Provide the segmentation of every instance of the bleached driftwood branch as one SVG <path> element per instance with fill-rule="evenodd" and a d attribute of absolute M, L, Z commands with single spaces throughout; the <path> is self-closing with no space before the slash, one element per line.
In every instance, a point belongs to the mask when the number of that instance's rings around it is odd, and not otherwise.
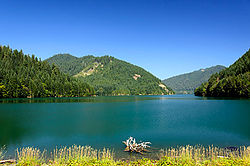
<path fill-rule="evenodd" d="M 10 160 L 0 160 L 0 164 L 13 163 L 17 162 L 15 161 L 17 160 L 8 159 Z"/>
<path fill-rule="evenodd" d="M 152 143 L 150 142 L 142 142 L 138 144 L 136 143 L 135 138 L 131 137 L 130 137 L 125 141 L 122 142 L 126 145 L 126 147 L 124 151 L 136 152 L 141 153 L 144 151 L 148 151 L 145 149 L 151 147 L 148 145 Z"/>

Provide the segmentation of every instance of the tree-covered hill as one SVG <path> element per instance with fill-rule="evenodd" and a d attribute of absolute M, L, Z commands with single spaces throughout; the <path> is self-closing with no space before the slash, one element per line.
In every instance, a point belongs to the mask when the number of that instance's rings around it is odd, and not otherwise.
<path fill-rule="evenodd" d="M 49 63 L 45 61 L 38 60 L 33 54 L 31 58 L 29 55 L 24 55 L 22 51 L 13 50 L 8 47 L 4 46 L 0 46 L 0 98 L 9 98 L 44 97 L 66 97 L 85 96 L 94 94 L 94 89 L 86 83 L 82 81 L 67 75 L 63 73 L 54 65 L 49 65 Z"/>
<path fill-rule="evenodd" d="M 91 55 L 82 57 L 80 58 L 75 57 L 69 54 L 58 54 L 51 57 L 46 60 L 47 61 L 51 64 L 56 64 L 60 70 L 61 71 L 68 74 L 72 76 L 80 72 L 84 68 L 86 67 L 95 60 L 95 57 Z"/>
<path fill-rule="evenodd" d="M 215 96 L 232 97 L 250 97 L 250 50 L 249 50 L 240 58 L 233 64 L 219 73 L 214 74 L 209 78 L 208 82 L 204 83 L 199 87 L 195 90 L 195 95 L 198 96 L 212 96 L 217 97 Z"/>
<path fill-rule="evenodd" d="M 143 94 L 141 95 L 154 94 L 173 94 L 174 92 L 163 84 L 160 79 L 157 78 L 150 73 L 146 71 L 142 68 L 123 61 L 110 56 L 95 57 L 93 56 L 86 56 L 79 58 L 74 57 L 70 55 L 64 54 L 60 54 L 52 57 L 46 60 L 51 64 L 55 63 L 61 70 L 74 76 L 75 77 L 88 83 L 94 87 L 97 95 L 136 95 Z"/>
<path fill-rule="evenodd" d="M 219 65 L 208 68 L 202 69 L 188 73 L 179 75 L 163 80 L 164 83 L 169 87 L 173 89 L 176 93 L 183 94 L 192 94 L 194 93 L 194 89 L 201 85 L 203 83 L 207 81 L 212 74 L 219 72 L 224 69 L 226 68 L 226 67 Z"/>

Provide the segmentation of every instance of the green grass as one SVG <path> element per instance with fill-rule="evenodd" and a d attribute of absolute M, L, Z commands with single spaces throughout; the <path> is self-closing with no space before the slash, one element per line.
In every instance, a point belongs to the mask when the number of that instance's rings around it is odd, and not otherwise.
<path fill-rule="evenodd" d="M 133 166 L 142 165 L 149 166 L 153 165 L 157 166 L 164 165 L 175 165 L 208 166 L 219 165 L 217 166 L 237 165 L 250 166 L 250 147 L 240 147 L 238 151 L 231 152 L 223 148 L 214 147 L 212 146 L 208 147 L 198 146 L 189 146 L 174 148 L 169 148 L 158 152 L 159 159 L 153 159 L 147 158 L 132 160 L 134 161 L 128 160 L 122 161 L 118 159 L 114 159 L 114 153 L 108 149 L 98 150 L 94 149 L 89 146 L 77 146 L 75 145 L 70 147 L 63 147 L 59 149 L 56 149 L 48 155 L 49 154 L 45 155 L 46 151 L 41 151 L 38 149 L 30 147 L 17 150 L 17 165 L 24 166 L 37 166 L 41 165 L 58 166 L 82 166 L 86 165 L 95 166 L 104 165 L 108 166 L 111 165 L 116 166 L 120 165 Z"/>
<path fill-rule="evenodd" d="M 45 154 L 44 156 L 45 151 L 41 152 L 39 149 L 30 147 L 26 147 L 28 148 L 17 149 L 17 165 L 24 166 L 32 166 L 43 165 L 41 164 L 45 163 Z"/>
<path fill-rule="evenodd" d="M 50 162 L 51 165 L 92 165 L 96 164 L 101 165 L 115 165 L 115 161 L 114 161 L 112 152 L 109 149 L 97 150 L 94 149 L 89 146 L 75 146 L 77 145 L 70 147 L 69 148 L 65 147 L 58 150 L 56 148 L 52 154 L 53 158 Z"/>
<path fill-rule="evenodd" d="M 0 159 L 1 161 L 4 157 L 4 147 L 0 148 Z"/>

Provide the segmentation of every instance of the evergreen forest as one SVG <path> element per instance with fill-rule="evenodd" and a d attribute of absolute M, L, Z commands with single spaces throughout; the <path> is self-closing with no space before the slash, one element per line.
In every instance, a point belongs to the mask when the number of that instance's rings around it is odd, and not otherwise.
<path fill-rule="evenodd" d="M 218 73 L 212 75 L 207 82 L 204 83 L 196 89 L 195 88 L 195 92 L 194 92 L 196 96 L 203 96 L 224 97 L 250 97 L 250 50 L 249 50 L 233 64 L 227 68 Z"/>
<path fill-rule="evenodd" d="M 202 83 L 207 82 L 211 75 L 221 71 L 222 70 L 226 68 L 226 67 L 220 65 L 216 65 L 208 68 L 202 69 L 188 73 L 183 74 L 168 78 L 162 81 L 169 87 L 173 89 L 176 93 L 181 94 L 193 94 L 195 89 L 201 85 Z"/>
<path fill-rule="evenodd" d="M 165 85 L 162 81 L 153 75 L 142 68 L 124 61 L 115 58 L 111 56 L 93 57 L 95 56 L 90 55 L 78 58 L 68 54 L 58 54 L 46 60 L 51 64 L 56 64 L 60 70 L 73 76 L 93 86 L 95 90 L 97 95 L 105 96 L 110 95 L 155 95 L 170 94 L 174 94 L 173 90 Z"/>
<path fill-rule="evenodd" d="M 94 89 L 88 84 L 80 80 L 68 75 L 61 72 L 54 64 L 50 65 L 47 61 L 43 61 L 39 59 L 33 55 L 32 56 L 26 55 L 21 51 L 16 50 L 12 50 L 9 46 L 0 46 L 0 98 L 17 98 L 50 97 L 76 97 L 94 95 Z"/>

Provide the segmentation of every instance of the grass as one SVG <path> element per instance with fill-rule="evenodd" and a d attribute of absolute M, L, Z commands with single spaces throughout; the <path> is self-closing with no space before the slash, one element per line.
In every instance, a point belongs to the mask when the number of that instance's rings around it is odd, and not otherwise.
<path fill-rule="evenodd" d="M 250 164 L 250 148 L 242 147 L 234 151 L 229 150 L 229 149 L 214 147 L 215 146 L 210 146 L 206 148 L 202 146 L 185 146 L 187 147 L 171 148 L 162 151 L 160 154 L 161 154 L 160 159 L 158 164 L 163 165 L 244 165 L 249 166 Z"/>
<path fill-rule="evenodd" d="M 109 149 L 97 150 L 94 149 L 89 146 L 78 146 L 74 145 L 74 146 L 68 148 L 66 147 L 59 149 L 54 150 L 54 152 L 50 155 L 53 156 L 53 160 L 50 160 L 50 164 L 53 165 L 100 165 L 115 165 L 115 161 L 114 161 L 112 152 Z"/>
<path fill-rule="evenodd" d="M 28 166 L 32 166 L 43 165 L 41 164 L 45 163 L 45 152 L 46 151 L 42 152 L 38 149 L 37 148 L 27 147 L 28 148 L 17 149 L 17 165 L 19 165 L 23 166 L 23 165 Z"/>
<path fill-rule="evenodd" d="M 17 150 L 17 165 L 24 166 L 36 166 L 40 165 L 59 166 L 79 166 L 90 165 L 97 166 L 102 165 L 107 166 L 126 165 L 130 166 L 143 165 L 147 166 L 156 165 L 154 166 L 163 165 L 176 165 L 211 166 L 216 165 L 220 166 L 225 165 L 237 165 L 250 166 L 250 147 L 240 147 L 237 151 L 232 151 L 222 148 L 215 147 L 211 146 L 207 147 L 199 146 L 189 146 L 174 148 L 169 148 L 158 152 L 159 159 L 152 159 L 148 158 L 138 159 L 132 161 L 128 160 L 122 161 L 118 159 L 114 159 L 114 153 L 108 149 L 97 150 L 92 148 L 89 146 L 77 146 L 75 145 L 70 147 L 63 147 L 55 150 L 49 154 L 45 155 L 47 151 L 41 151 L 38 149 L 29 147 L 20 149 Z"/>
<path fill-rule="evenodd" d="M 0 159 L 1 161 L 4 157 L 4 147 L 0 148 Z"/>

